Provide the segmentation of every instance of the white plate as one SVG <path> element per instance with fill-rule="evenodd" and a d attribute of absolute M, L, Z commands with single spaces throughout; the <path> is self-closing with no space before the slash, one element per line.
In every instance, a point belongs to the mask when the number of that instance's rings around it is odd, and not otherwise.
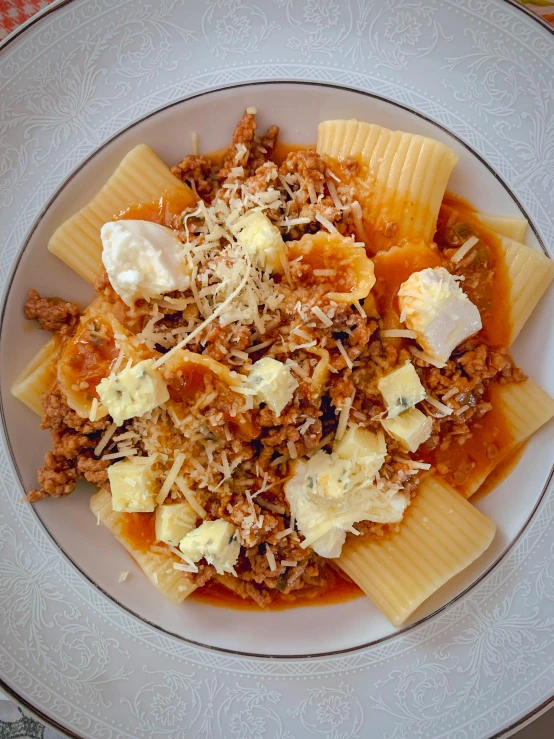
<path fill-rule="evenodd" d="M 500 531 L 489 553 L 430 600 L 398 634 L 365 598 L 341 605 L 268 613 L 228 611 L 192 602 L 176 609 L 158 597 L 114 540 L 89 514 L 87 486 L 64 501 L 46 500 L 33 508 L 21 501 L 21 483 L 30 488 L 49 439 L 37 429 L 36 418 L 8 395 L 11 379 L 45 338 L 39 330 L 25 330 L 21 308 L 28 286 L 86 303 L 91 289 L 45 251 L 45 243 L 54 228 L 93 194 L 133 144 L 146 141 L 170 164 L 189 150 L 190 131 L 197 131 L 205 151 L 225 144 L 244 106 L 256 105 L 262 124 L 279 123 L 284 141 L 314 142 L 318 121 L 332 117 L 356 117 L 441 138 L 461 154 L 450 187 L 490 212 L 528 215 L 536 232 L 529 240 L 537 248 L 551 247 L 554 234 L 553 37 L 521 10 L 501 0 L 367 3 L 312 0 L 297 6 L 287 2 L 209 2 L 204 6 L 165 1 L 150 6 L 134 0 L 70 1 L 35 22 L 0 51 L 0 187 L 0 222 L 5 240 L 0 251 L 0 283 L 7 292 L 0 344 L 1 395 L 8 444 L 0 450 L 0 615 L 0 670 L 7 688 L 52 721 L 78 736 L 296 738 L 413 737 L 488 737 L 517 723 L 551 698 L 554 688 L 552 521 L 552 425 L 533 439 L 515 473 L 479 506 L 496 520 Z M 526 327 L 513 352 L 520 365 L 553 394 L 554 333 L 551 328 L 554 294 L 551 290 Z M 116 582 L 123 569 L 133 570 L 127 583 Z"/>

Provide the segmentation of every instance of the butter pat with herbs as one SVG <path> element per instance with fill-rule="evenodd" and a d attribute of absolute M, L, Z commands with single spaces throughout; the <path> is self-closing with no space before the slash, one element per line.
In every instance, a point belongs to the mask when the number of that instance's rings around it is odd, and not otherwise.
<path fill-rule="evenodd" d="M 148 465 L 134 463 L 128 460 L 123 460 L 110 465 L 107 470 L 112 494 L 112 506 L 114 511 L 127 513 L 144 512 L 154 512 L 156 505 L 156 491 L 151 469 Z"/>
<path fill-rule="evenodd" d="M 119 426 L 127 419 L 142 416 L 168 400 L 169 394 L 166 384 L 160 372 L 154 368 L 154 359 L 148 359 L 140 362 L 134 366 L 125 369 L 118 373 L 102 379 L 97 388 L 97 392 L 103 404 L 115 423 Z"/>
<path fill-rule="evenodd" d="M 186 534 L 179 544 L 179 549 L 191 562 L 196 563 L 203 559 L 209 564 L 214 566 L 218 574 L 230 573 L 235 574 L 234 570 L 240 551 L 240 545 L 235 527 L 230 523 L 222 519 L 218 519 L 214 521 L 205 521 L 197 528 Z"/>
<path fill-rule="evenodd" d="M 256 399 L 259 403 L 263 402 L 278 416 L 291 401 L 298 383 L 294 378 L 289 368 L 281 362 L 270 357 L 265 357 L 254 363 L 248 378 L 248 384 L 256 393 Z"/>
<path fill-rule="evenodd" d="M 462 341 L 478 332 L 482 327 L 481 317 L 478 309 L 469 299 L 460 286 L 459 281 L 443 267 L 434 267 L 415 272 L 402 284 L 398 292 L 399 303 L 401 311 L 401 320 L 416 333 L 418 342 L 427 355 L 440 366 L 444 366 L 453 351 Z"/>
<path fill-rule="evenodd" d="M 286 259 L 286 248 L 278 227 L 273 224 L 265 214 L 260 211 L 253 211 L 240 218 L 233 229 L 239 243 L 246 251 L 253 265 L 258 268 L 272 272 L 283 272 L 282 265 Z"/>
<path fill-rule="evenodd" d="M 156 540 L 164 542 L 174 546 L 177 546 L 184 536 L 195 528 L 198 515 L 187 502 L 182 503 L 166 504 L 159 505 L 156 509 L 155 520 L 155 532 Z"/>
<path fill-rule="evenodd" d="M 432 419 L 424 414 L 417 408 L 412 408 L 391 419 L 383 419 L 381 422 L 386 431 L 402 445 L 407 450 L 414 453 L 419 447 L 423 443 L 430 437 L 432 430 Z"/>
<path fill-rule="evenodd" d="M 422 384 L 416 371 L 411 362 L 406 362 L 403 366 L 380 378 L 377 384 L 378 388 L 382 395 L 388 411 L 387 417 L 390 419 L 395 417 L 422 401 L 426 398 L 426 392 Z"/>

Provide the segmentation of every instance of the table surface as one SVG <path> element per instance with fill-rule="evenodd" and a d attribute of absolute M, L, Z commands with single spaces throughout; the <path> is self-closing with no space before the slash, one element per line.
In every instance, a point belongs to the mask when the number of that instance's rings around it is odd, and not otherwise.
<path fill-rule="evenodd" d="M 31 718 L 12 702 L 0 693 L 0 739 L 62 739 L 59 733 L 45 726 Z M 0 41 L 4 38 L 28 18 L 49 4 L 52 0 L 0 0 Z M 514 739 L 552 739 L 554 735 L 554 708 L 520 731 L 515 735 Z M 543 0 L 541 5 L 535 5 L 527 0 L 518 0 L 524 5 L 538 14 L 545 20 L 554 24 L 554 0 L 545 5 Z"/>

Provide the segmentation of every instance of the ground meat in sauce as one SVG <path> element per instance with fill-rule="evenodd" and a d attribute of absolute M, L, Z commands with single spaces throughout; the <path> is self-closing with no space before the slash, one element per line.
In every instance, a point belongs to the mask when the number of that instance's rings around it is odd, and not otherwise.
<path fill-rule="evenodd" d="M 79 320 L 80 312 L 77 306 L 58 297 L 50 298 L 41 297 L 37 290 L 30 288 L 27 301 L 24 307 L 25 317 L 30 320 L 34 319 L 38 321 L 41 329 L 53 332 L 62 336 L 66 336 L 72 334 Z"/>
<path fill-rule="evenodd" d="M 46 497 L 64 497 L 74 491 L 78 479 L 82 477 L 92 483 L 108 487 L 107 469 L 110 461 L 94 458 L 93 452 L 108 424 L 107 418 L 93 422 L 81 417 L 69 407 L 58 383 L 42 397 L 42 402 L 45 413 L 40 427 L 51 431 L 53 450 L 45 455 L 45 465 L 38 471 L 38 480 L 40 488 L 29 492 L 27 498 L 31 503 Z"/>
<path fill-rule="evenodd" d="M 209 519 L 224 518 L 237 527 L 243 547 L 236 567 L 237 577 L 217 575 L 213 567 L 200 562 L 198 573 L 186 575 L 200 587 L 214 578 L 264 608 L 276 600 L 314 597 L 333 584 L 337 574 L 333 564 L 315 554 L 310 547 L 303 549 L 297 532 L 279 537 L 292 524 L 283 486 L 288 474 L 286 462 L 292 448 L 299 457 L 319 447 L 327 436 L 336 432 L 338 414 L 346 400 L 352 400 L 351 419 L 377 432 L 385 406 L 376 384 L 379 378 L 410 359 L 429 395 L 440 397 L 455 387 L 457 394 L 449 401 L 454 409 L 465 408 L 462 414 L 433 419 L 433 432 L 425 447 L 431 449 L 471 435 L 471 426 L 490 410 L 487 392 L 491 382 L 519 382 L 525 379 L 505 348 L 491 347 L 477 336 L 459 346 L 443 370 L 413 357 L 402 340 L 379 340 L 376 316 L 364 314 L 362 306 L 332 305 L 326 296 L 334 286 L 326 277 L 307 285 L 311 269 L 300 262 L 291 264 L 288 281 L 278 276 L 276 285 L 283 297 L 276 322 L 267 324 L 261 337 L 252 326 L 211 324 L 186 347 L 241 372 L 246 355 L 252 363 L 267 353 L 279 359 L 289 358 L 302 370 L 294 375 L 299 385 L 292 402 L 278 416 L 265 405 L 241 412 L 243 398 L 212 383 L 205 386 L 211 402 L 197 409 L 203 417 L 202 436 L 209 443 L 224 444 L 226 463 L 234 465 L 231 478 L 221 487 L 216 467 L 224 462 L 217 452 L 208 466 L 206 479 L 195 488 L 195 495 Z M 235 129 L 231 145 L 218 165 L 213 157 L 187 155 L 171 170 L 209 203 L 216 197 L 225 198 L 236 183 L 253 195 L 272 187 L 295 194 L 287 217 L 310 218 L 310 223 L 281 229 L 286 242 L 321 229 L 316 213 L 334 223 L 341 234 L 356 235 L 350 215 L 337 208 L 329 186 L 330 168 L 335 175 L 334 187 L 345 206 L 356 198 L 354 182 L 359 173 L 359 161 L 350 157 L 334 163 L 312 150 L 290 152 L 279 167 L 271 159 L 279 135 L 276 125 L 259 137 L 254 113 L 246 111 Z M 106 488 L 108 461 L 96 458 L 93 452 L 110 419 L 91 422 L 70 410 L 57 383 L 43 398 L 45 413 L 42 426 L 51 430 L 52 446 L 38 475 L 41 488 L 28 493 L 31 502 L 47 496 L 60 497 L 71 493 L 79 476 Z M 70 334 L 80 317 L 76 307 L 57 298 L 45 299 L 31 290 L 25 314 L 63 336 Z M 479 248 L 473 257 L 457 266 L 456 273 L 464 276 L 464 287 L 482 310 L 490 310 L 491 255 Z M 310 323 L 309 338 L 329 352 L 330 369 L 324 396 L 314 396 L 310 378 L 320 358 L 303 348 L 280 355 L 280 346 L 290 339 L 295 328 Z M 141 300 L 131 309 L 118 300 L 104 272 L 95 285 L 123 324 L 139 334 L 150 319 L 150 305 Z M 419 478 L 405 461 L 407 455 L 393 438 L 387 438 L 388 453 L 381 473 L 414 496 Z M 154 348 L 166 352 L 177 333 L 198 319 L 198 307 L 194 303 L 184 310 L 165 309 L 155 325 L 168 333 Z M 169 449 L 187 449 L 190 433 L 176 427 L 162 413 L 159 424 Z M 440 221 L 442 251 L 447 259 L 468 235 L 463 228 L 448 227 Z M 378 538 L 398 529 L 398 524 L 385 525 L 364 521 L 355 525 L 360 534 Z M 333 314 L 331 328 L 299 313 L 299 306 L 315 305 Z M 184 243 L 192 233 L 193 217 L 186 226 L 176 217 L 172 224 Z M 141 419 L 132 419 L 120 431 L 140 434 Z M 138 444 L 139 454 L 152 453 L 143 439 Z M 268 208 L 265 213 L 276 221 L 284 214 Z M 178 412 L 185 418 L 189 408 L 184 401 Z M 271 568 L 267 552 L 272 552 L 277 568 Z M 255 351 L 256 344 L 268 344 L 264 351 Z M 202 476 L 202 465 L 190 472 Z M 459 468 L 460 480 L 470 472 Z M 174 293 L 168 297 L 180 299 L 184 294 Z"/>

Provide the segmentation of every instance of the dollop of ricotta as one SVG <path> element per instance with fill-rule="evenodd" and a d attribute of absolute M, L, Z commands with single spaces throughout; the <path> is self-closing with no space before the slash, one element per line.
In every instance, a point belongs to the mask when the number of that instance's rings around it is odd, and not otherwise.
<path fill-rule="evenodd" d="M 190 284 L 190 277 L 187 263 L 185 259 L 185 246 L 171 229 L 152 222 L 141 220 L 120 220 L 106 223 L 101 227 L 102 253 L 102 260 L 113 288 L 126 304 L 130 306 L 139 298 L 148 299 L 176 290 L 186 290 Z"/>

